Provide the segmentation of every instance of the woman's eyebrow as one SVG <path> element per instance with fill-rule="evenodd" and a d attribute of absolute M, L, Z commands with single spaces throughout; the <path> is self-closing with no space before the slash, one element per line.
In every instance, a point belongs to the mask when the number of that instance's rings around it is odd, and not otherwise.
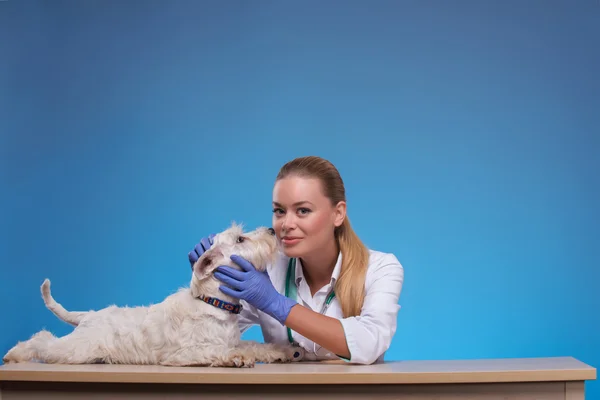
<path fill-rule="evenodd" d="M 314 204 L 309 201 L 305 200 L 304 201 L 300 201 L 293 204 L 291 205 L 296 206 L 297 206 L 307 203 L 305 204 L 309 204 L 313 205 Z M 281 204 L 277 202 L 273 202 L 273 204 L 280 207 L 282 206 Z"/>

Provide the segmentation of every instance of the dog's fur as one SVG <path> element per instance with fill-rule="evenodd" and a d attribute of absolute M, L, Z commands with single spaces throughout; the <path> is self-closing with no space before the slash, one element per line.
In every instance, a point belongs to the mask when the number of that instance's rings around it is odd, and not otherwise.
<path fill-rule="evenodd" d="M 230 228 L 214 237 L 214 245 L 193 264 L 190 286 L 179 290 L 158 304 L 131 308 L 112 306 L 97 311 L 79 312 L 67 311 L 51 297 L 49 280 L 45 280 L 41 287 L 42 296 L 47 307 L 59 318 L 75 327 L 74 331 L 60 338 L 43 329 L 26 341 L 20 342 L 3 357 L 4 363 L 33 361 L 67 364 L 106 363 L 117 364 L 146 364 L 172 366 L 212 366 L 253 367 L 255 362 L 288 362 L 293 360 L 296 349 L 290 346 L 241 341 L 237 315 L 208 304 L 198 298 L 201 294 L 221 299 L 236 304 L 240 301 L 224 294 L 219 288 L 223 283 L 213 277 L 213 271 L 220 265 L 228 265 L 239 270 L 238 266 L 229 259 L 233 253 L 245 258 L 259 270 L 263 270 L 276 258 L 277 242 L 272 230 L 262 227 L 246 234 L 240 225 L 233 224 Z"/>

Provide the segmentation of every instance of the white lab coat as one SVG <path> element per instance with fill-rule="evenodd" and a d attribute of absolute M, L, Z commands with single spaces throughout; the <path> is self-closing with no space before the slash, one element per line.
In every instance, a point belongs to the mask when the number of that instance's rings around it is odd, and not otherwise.
<path fill-rule="evenodd" d="M 338 359 L 360 364 L 370 364 L 383 361 L 384 355 L 390 345 L 396 330 L 398 312 L 401 307 L 398 303 L 404 279 L 403 267 L 393 254 L 371 250 L 365 285 L 365 300 L 360 316 L 343 319 L 342 310 L 336 296 L 326 310 L 325 315 L 339 319 L 343 326 L 351 356 L 350 361 L 338 356 L 292 330 L 292 338 L 305 349 L 303 360 L 315 360 Z M 240 315 L 240 328 L 242 332 L 256 324 L 260 325 L 266 343 L 289 343 L 287 329 L 271 317 L 242 300 L 243 309 Z M 340 253 L 329 284 L 322 288 L 312 297 L 303 274 L 300 259 L 296 262 L 295 280 L 297 287 L 297 299 L 298 303 L 314 311 L 322 313 L 326 298 L 332 289 L 340 273 L 342 257 Z M 273 265 L 269 265 L 267 269 L 272 282 L 278 292 L 285 295 L 285 284 L 289 258 L 281 254 Z"/>

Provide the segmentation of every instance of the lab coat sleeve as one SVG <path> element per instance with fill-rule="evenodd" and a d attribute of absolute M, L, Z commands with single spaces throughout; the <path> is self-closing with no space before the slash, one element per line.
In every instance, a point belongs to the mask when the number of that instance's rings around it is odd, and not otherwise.
<path fill-rule="evenodd" d="M 404 271 L 402 266 L 394 256 L 388 253 L 378 264 L 369 268 L 366 279 L 364 303 L 359 316 L 340 319 L 343 328 L 350 353 L 350 359 L 341 358 L 348 362 L 362 364 L 372 364 L 389 348 L 397 326 L 397 317 L 400 307 L 398 303 L 404 279 Z"/>
<path fill-rule="evenodd" d="M 254 325 L 259 324 L 259 318 L 257 310 L 252 306 L 244 300 L 240 300 L 240 304 L 241 304 L 243 308 L 239 315 L 238 320 L 239 327 L 240 329 L 240 333 L 244 333 L 247 330 Z"/>

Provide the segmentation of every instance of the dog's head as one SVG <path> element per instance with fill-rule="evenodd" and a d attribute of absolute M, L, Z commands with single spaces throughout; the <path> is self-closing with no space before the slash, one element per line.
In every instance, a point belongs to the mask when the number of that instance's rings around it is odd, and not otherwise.
<path fill-rule="evenodd" d="M 268 265 L 276 260 L 278 245 L 274 230 L 266 227 L 261 227 L 249 232 L 244 232 L 243 227 L 234 223 L 226 230 L 214 236 L 213 244 L 192 266 L 192 275 L 191 286 L 192 294 L 195 298 L 201 294 L 209 296 L 225 297 L 224 293 L 219 290 L 219 286 L 224 285 L 224 283 L 214 278 L 213 274 L 217 267 L 224 265 L 240 270 L 242 269 L 229 258 L 234 254 L 244 258 L 253 264 L 257 270 L 264 271 Z"/>

